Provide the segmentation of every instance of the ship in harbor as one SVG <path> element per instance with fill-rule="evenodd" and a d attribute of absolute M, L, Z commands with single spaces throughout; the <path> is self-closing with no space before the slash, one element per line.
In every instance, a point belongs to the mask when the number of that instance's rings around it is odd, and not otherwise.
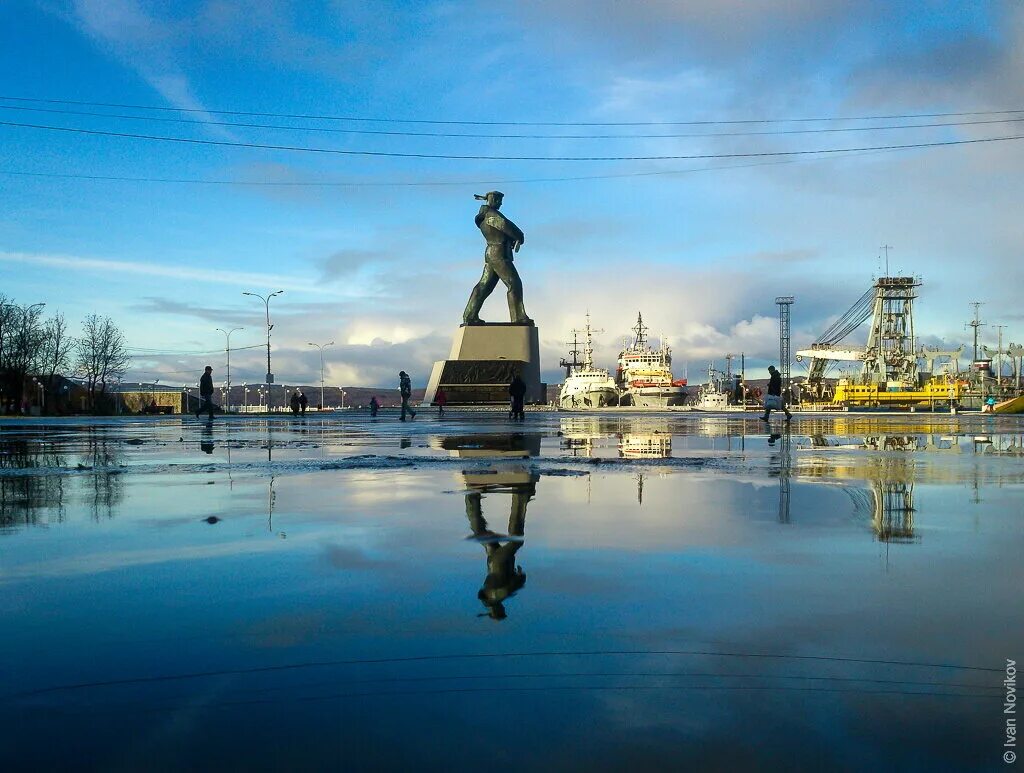
<path fill-rule="evenodd" d="M 566 379 L 559 392 L 558 407 L 563 410 L 580 410 L 600 408 L 617 405 L 619 401 L 619 395 L 615 382 L 610 376 L 608 370 L 594 366 L 593 358 L 593 331 L 590 324 L 590 316 L 587 312 L 584 331 L 573 330 L 574 336 L 581 332 L 585 335 L 582 362 L 575 360 L 580 352 L 575 337 L 572 352 L 573 360 L 569 362 L 563 360 L 562 364 L 566 369 Z"/>
<path fill-rule="evenodd" d="M 620 405 L 647 408 L 664 408 L 683 405 L 685 398 L 686 379 L 674 379 L 671 368 L 671 350 L 663 338 L 656 350 L 648 343 L 647 329 L 642 320 L 642 315 L 638 313 L 637 325 L 632 328 L 635 335 L 632 344 L 626 346 L 619 356 L 615 379 L 620 395 Z"/>
<path fill-rule="evenodd" d="M 727 355 L 727 360 L 730 364 L 726 371 L 716 369 L 713 362 L 709 364 L 707 381 L 699 387 L 691 406 L 692 410 L 717 412 L 722 411 L 745 411 L 744 401 L 737 398 L 743 396 L 742 383 L 742 377 L 731 372 L 731 355 Z"/>

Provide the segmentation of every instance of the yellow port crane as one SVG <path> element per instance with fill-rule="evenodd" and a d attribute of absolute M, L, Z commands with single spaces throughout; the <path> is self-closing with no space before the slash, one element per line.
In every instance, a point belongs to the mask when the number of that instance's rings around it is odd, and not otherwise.
<path fill-rule="evenodd" d="M 964 385 L 954 376 L 930 377 L 926 383 L 919 383 L 918 357 L 924 357 L 933 368 L 935 360 L 943 356 L 956 358 L 963 351 L 915 350 L 913 303 L 921 283 L 918 277 L 884 276 L 878 278 L 866 293 L 807 349 L 798 350 L 796 361 L 810 360 L 805 387 L 813 399 L 830 402 L 836 406 L 859 407 L 902 407 L 950 405 L 960 400 Z M 861 362 L 861 372 L 857 378 L 841 378 L 831 395 L 825 385 L 824 376 L 828 367 L 838 361 Z M 865 348 L 843 346 L 839 343 L 871 317 L 871 322 Z"/>

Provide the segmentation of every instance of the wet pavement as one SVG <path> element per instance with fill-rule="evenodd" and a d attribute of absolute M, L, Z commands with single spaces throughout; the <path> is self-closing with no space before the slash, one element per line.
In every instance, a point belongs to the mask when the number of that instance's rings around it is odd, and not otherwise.
<path fill-rule="evenodd" d="M 326 418 L 220 418 L 211 425 L 182 417 L 0 421 L 0 769 L 433 768 L 787 770 L 988 770 L 1002 768 L 1006 661 L 1024 656 L 1021 593 L 1024 540 L 1024 421 L 1013 417 L 897 415 L 802 416 L 766 427 L 752 415 L 535 413 L 517 425 L 496 414 L 419 415 L 412 423 L 353 412 Z"/>

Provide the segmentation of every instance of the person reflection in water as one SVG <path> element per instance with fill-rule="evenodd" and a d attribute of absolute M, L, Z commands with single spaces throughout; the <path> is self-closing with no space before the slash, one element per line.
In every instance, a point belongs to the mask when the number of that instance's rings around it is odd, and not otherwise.
<path fill-rule="evenodd" d="M 200 444 L 200 448 L 204 453 L 212 455 L 215 446 L 213 441 L 212 426 L 207 423 L 202 429 Z"/>
<path fill-rule="evenodd" d="M 507 614 L 503 603 L 526 584 L 526 573 L 515 562 L 515 555 L 523 545 L 527 504 L 536 493 L 536 477 L 531 475 L 529 483 L 518 483 L 511 486 L 512 502 L 507 535 L 496 534 L 490 530 L 482 512 L 482 492 L 473 490 L 465 495 L 466 511 L 473 537 L 483 545 L 486 554 L 487 574 L 477 596 L 487 609 L 486 615 L 495 620 L 504 620 Z"/>

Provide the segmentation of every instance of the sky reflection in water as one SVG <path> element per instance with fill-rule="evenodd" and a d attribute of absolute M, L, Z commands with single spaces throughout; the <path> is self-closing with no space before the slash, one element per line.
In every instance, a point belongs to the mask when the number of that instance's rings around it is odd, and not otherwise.
<path fill-rule="evenodd" d="M 615 767 L 902 769 L 988 769 L 1001 759 L 1003 667 L 1021 650 L 1022 425 L 971 418 L 801 418 L 768 434 L 754 420 L 734 418 L 533 415 L 523 428 L 486 416 L 402 424 L 364 420 L 182 422 L 174 420 L 6 424 L 0 430 L 0 661 L 3 725 L 9 732 L 0 765 L 72 764 L 101 768 L 315 765 Z"/>

